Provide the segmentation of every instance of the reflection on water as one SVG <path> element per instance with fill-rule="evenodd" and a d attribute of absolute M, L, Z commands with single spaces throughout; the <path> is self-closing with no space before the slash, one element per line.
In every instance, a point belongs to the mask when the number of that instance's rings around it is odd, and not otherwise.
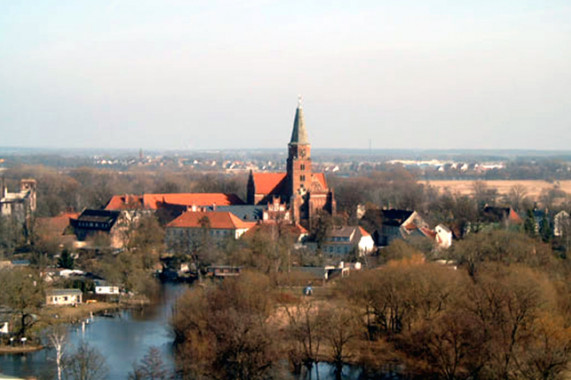
<path fill-rule="evenodd" d="M 140 309 L 127 310 L 119 312 L 113 318 L 97 316 L 82 328 L 82 324 L 70 325 L 69 330 L 69 338 L 66 350 L 71 351 L 83 340 L 96 349 L 106 358 L 106 362 L 109 369 L 109 379 L 126 379 L 132 369 L 132 365 L 140 360 L 151 346 L 157 346 L 163 355 L 163 359 L 170 368 L 174 366 L 172 359 L 172 337 L 170 333 L 168 324 L 173 304 L 177 296 L 185 289 L 187 285 L 166 284 L 160 287 L 160 293 L 153 303 Z M 0 372 L 14 376 L 37 376 L 41 378 L 51 378 L 55 367 L 53 350 L 44 350 L 39 352 L 20 355 L 0 355 Z"/>

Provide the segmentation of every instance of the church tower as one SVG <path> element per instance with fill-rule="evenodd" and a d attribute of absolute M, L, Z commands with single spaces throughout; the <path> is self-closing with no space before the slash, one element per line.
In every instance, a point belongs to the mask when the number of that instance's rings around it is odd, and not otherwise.
<path fill-rule="evenodd" d="M 288 147 L 287 172 L 287 188 L 290 199 L 290 203 L 293 205 L 297 204 L 302 205 L 306 194 L 309 191 L 312 179 L 311 146 L 309 142 L 302 109 L 300 97 L 297 106 L 291 138 Z M 303 219 L 307 217 L 305 209 L 296 207 L 294 209 L 302 215 L 296 215 L 296 219 L 300 218 Z"/>

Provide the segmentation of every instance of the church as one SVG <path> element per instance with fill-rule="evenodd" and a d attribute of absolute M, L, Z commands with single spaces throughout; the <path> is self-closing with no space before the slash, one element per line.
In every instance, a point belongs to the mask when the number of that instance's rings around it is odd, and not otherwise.
<path fill-rule="evenodd" d="M 307 228 L 314 217 L 321 212 L 326 212 L 334 215 L 336 208 L 336 204 L 333 191 L 329 189 L 324 173 L 312 172 L 311 148 L 305 123 L 301 102 L 299 102 L 296 110 L 291 138 L 288 147 L 287 172 L 264 172 L 258 173 L 250 172 L 247 191 L 247 203 L 253 205 L 275 205 L 277 201 L 286 205 L 290 213 L 291 221 Z"/>

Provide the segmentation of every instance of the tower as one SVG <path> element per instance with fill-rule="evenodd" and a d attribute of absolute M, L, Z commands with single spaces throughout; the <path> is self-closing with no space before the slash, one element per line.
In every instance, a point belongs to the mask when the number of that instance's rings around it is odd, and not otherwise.
<path fill-rule="evenodd" d="M 311 146 L 309 142 L 305 125 L 302 106 L 301 105 L 301 98 L 299 98 L 298 104 L 295 115 L 293 129 L 290 141 L 288 145 L 287 171 L 288 197 L 299 196 L 304 196 L 310 187 L 312 177 L 311 156 Z"/>

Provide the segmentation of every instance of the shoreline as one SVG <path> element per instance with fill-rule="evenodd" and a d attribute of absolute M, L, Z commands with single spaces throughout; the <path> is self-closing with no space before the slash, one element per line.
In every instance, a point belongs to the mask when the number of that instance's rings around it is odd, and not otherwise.
<path fill-rule="evenodd" d="M 151 303 L 148 298 L 140 298 L 136 299 L 124 300 L 118 303 L 102 302 L 88 304 L 84 303 L 74 306 L 47 306 L 43 308 L 39 314 L 40 318 L 36 326 L 32 326 L 32 331 L 37 332 L 55 326 L 62 324 L 70 325 L 80 323 L 94 316 L 102 316 L 122 310 L 141 308 Z M 23 346 L 0 345 L 0 355 L 12 355 L 25 354 L 40 351 L 46 348 L 47 345 L 35 344 L 31 344 Z"/>
<path fill-rule="evenodd" d="M 0 355 L 5 355 L 24 354 L 38 351 L 43 350 L 46 346 L 38 345 L 16 346 L 10 346 L 0 345 Z"/>

